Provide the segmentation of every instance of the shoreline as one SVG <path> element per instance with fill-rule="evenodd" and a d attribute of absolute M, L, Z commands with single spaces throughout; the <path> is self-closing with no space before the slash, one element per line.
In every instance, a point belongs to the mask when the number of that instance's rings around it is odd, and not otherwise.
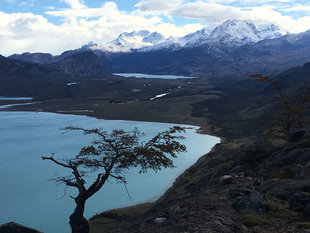
<path fill-rule="evenodd" d="M 192 126 L 197 127 L 196 132 L 200 134 L 208 135 L 221 138 L 222 143 L 226 138 L 222 136 L 220 137 L 216 134 L 216 130 L 210 130 L 217 127 L 214 125 L 202 121 L 206 119 L 201 119 L 197 117 L 189 117 L 185 119 L 181 118 L 174 117 L 173 119 L 169 117 L 165 119 L 165 114 L 160 117 L 160 112 L 158 115 L 144 116 L 142 115 L 136 116 L 131 113 L 122 115 L 122 111 L 115 114 L 114 115 L 109 113 L 96 111 L 98 109 L 87 109 L 83 108 L 84 104 L 77 104 L 73 109 L 71 105 L 62 106 L 57 102 L 63 100 L 39 101 L 28 102 L 22 101 L 8 101 L 0 100 L 0 112 L 3 111 L 14 112 L 18 111 L 33 112 L 46 112 L 59 114 L 63 114 L 82 115 L 99 119 L 106 120 L 117 120 L 136 121 L 147 122 L 162 123 L 175 124 L 188 125 Z M 116 104 L 108 104 L 112 106 Z"/>
<path fill-rule="evenodd" d="M 153 204 L 160 200 L 165 194 L 174 184 L 179 177 L 185 172 L 197 163 L 201 158 L 201 157 L 205 156 L 205 153 L 202 153 L 197 160 L 183 171 L 175 177 L 176 178 L 172 180 L 170 185 L 160 194 L 156 197 L 152 203 Z M 35 112 L 30 110 L 26 111 L 18 110 L 19 111 L 13 110 L 15 111 L 9 111 L 12 109 L 6 109 L 6 111 L 1 110 L 0 113 L 1 115 L 1 112 L 33 112 L 33 113 Z M 191 128 L 191 129 L 196 131 L 198 133 L 199 126 L 187 125 L 182 125 L 185 127 Z M 57 114 L 66 115 L 78 116 L 81 114 L 71 114 L 73 113 L 67 114 L 69 113 L 46 112 L 47 113 Z M 122 208 L 131 208 L 133 207 L 129 204 Z M 142 205 L 147 204 L 144 202 L 140 202 L 142 203 L 138 203 L 138 205 Z M 81 116 L 90 117 L 86 115 L 84 114 Z M 100 120 L 103 118 L 95 118 Z M 221 139 L 217 137 L 220 142 L 221 140 Z M 166 122 L 165 122 L 167 124 L 171 124 Z M 213 148 L 215 145 L 211 147 Z M 45 112 L 41 112 L 44 113 L 46 113 Z M 118 120 L 121 121 L 123 120 Z M 110 210 L 105 210 L 108 211 Z M 92 115 L 91 117 L 93 117 Z M 155 123 L 154 121 L 153 123 Z M 160 123 L 159 121 L 158 123 Z M 209 136 L 211 136 L 210 134 Z M 218 144 L 217 142 L 216 144 Z"/>

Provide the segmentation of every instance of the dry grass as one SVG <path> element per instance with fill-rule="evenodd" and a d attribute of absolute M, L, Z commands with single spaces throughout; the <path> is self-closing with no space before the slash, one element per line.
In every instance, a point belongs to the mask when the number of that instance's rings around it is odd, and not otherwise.
<path fill-rule="evenodd" d="M 107 233 L 116 228 L 119 223 L 120 222 L 116 219 L 105 217 L 99 217 L 100 213 L 98 216 L 94 216 L 92 220 L 90 222 L 90 233 Z M 129 218 L 136 217 L 145 213 L 153 207 L 155 203 L 144 203 L 137 205 L 123 208 L 110 210 L 111 211 L 107 211 L 104 213 L 112 213 L 112 215 L 114 215 L 125 216 Z"/>

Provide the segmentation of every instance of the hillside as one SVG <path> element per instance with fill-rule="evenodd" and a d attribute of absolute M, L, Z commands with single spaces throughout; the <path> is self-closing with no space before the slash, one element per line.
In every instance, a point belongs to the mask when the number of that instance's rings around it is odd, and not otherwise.
<path fill-rule="evenodd" d="M 223 142 L 215 147 L 210 153 L 204 156 L 192 167 L 185 172 L 164 195 L 153 205 L 138 206 L 131 209 L 117 210 L 96 216 L 92 219 L 92 232 L 97 233 L 104 229 L 111 229 L 103 232 L 267 232 L 309 232 L 310 171 L 310 145 L 309 124 L 305 125 L 305 131 L 298 129 L 292 133 L 288 142 L 284 140 L 266 136 L 265 134 L 270 128 L 275 116 L 282 109 L 277 109 L 273 89 L 269 86 L 250 80 L 241 82 L 233 88 L 229 86 L 216 88 L 219 92 L 218 98 L 206 100 L 195 104 L 191 115 L 199 115 L 207 120 L 212 133 L 222 136 Z M 309 90 L 309 64 L 292 69 L 278 75 L 281 84 L 292 96 L 299 95 L 301 90 Z M 296 85 L 290 85 L 292 79 Z M 140 210 L 144 215 L 138 214 Z M 308 105 L 307 114 L 310 110 Z"/>
<path fill-rule="evenodd" d="M 222 137 L 222 143 L 216 146 L 209 154 L 204 156 L 191 168 L 186 171 L 165 194 L 161 199 L 154 203 L 142 205 L 143 214 L 131 214 L 130 207 L 124 215 L 121 210 L 112 213 L 105 213 L 92 219 L 92 233 L 103 232 L 297 232 L 309 232 L 310 173 L 309 168 L 310 149 L 309 122 L 303 126 L 293 128 L 287 141 L 279 137 L 266 137 L 277 117 L 284 110 L 277 107 L 277 97 L 271 85 L 256 82 L 246 75 L 256 73 L 273 74 L 292 101 L 299 101 L 302 92 L 309 93 L 310 65 L 304 61 L 309 62 L 309 31 L 296 35 L 288 35 L 277 38 L 261 40 L 232 48 L 223 43 L 216 46 L 206 43 L 200 46 L 169 50 L 163 50 L 123 53 L 101 53 L 82 50 L 68 51 L 59 56 L 52 58 L 44 53 L 36 56 L 24 55 L 20 61 L 18 55 L 13 59 L 0 57 L 0 95 L 13 96 L 29 96 L 41 101 L 25 106 L 17 106 L 8 110 L 15 111 L 39 111 L 84 114 L 100 118 L 153 121 L 191 124 L 200 126 L 202 132 Z M 161 80 L 124 78 L 111 75 L 106 67 L 119 72 L 169 73 L 198 76 L 194 79 Z M 309 106 L 306 106 L 304 115 L 309 116 Z M 170 93 L 160 98 L 153 98 L 164 93 Z M 42 57 L 44 65 L 36 63 L 42 59 L 37 57 Z M 201 33 L 208 35 L 207 30 Z M 27 62 L 21 60 L 28 58 Z"/>
<path fill-rule="evenodd" d="M 57 62 L 50 63 L 48 66 L 53 68 L 57 70 L 63 71 L 64 73 L 76 76 L 100 77 L 112 77 L 112 73 L 105 67 L 97 56 L 93 53 L 89 51 L 86 51 L 78 53 L 68 56 L 58 60 Z"/>
<path fill-rule="evenodd" d="M 240 81 L 229 82 L 200 79 L 186 80 L 149 80 L 114 77 L 113 79 L 100 80 L 103 86 L 98 86 L 98 80 L 88 81 L 80 85 L 81 90 L 92 87 L 84 99 L 54 99 L 27 106 L 18 106 L 10 110 L 32 110 L 39 109 L 52 112 L 81 109 L 91 110 L 87 115 L 108 119 L 125 119 L 170 122 L 200 125 L 204 132 L 222 137 L 222 143 L 218 145 L 207 155 L 202 157 L 195 166 L 189 169 L 177 180 L 172 188 L 156 203 L 139 206 L 143 214 L 135 213 L 135 209 L 120 210 L 113 214 L 104 214 L 92 219 L 91 226 L 92 233 L 103 232 L 242 232 L 309 232 L 309 166 L 310 150 L 309 123 L 304 130 L 295 128 L 288 142 L 280 138 L 267 137 L 266 134 L 272 126 L 276 115 L 283 110 L 278 109 L 274 89 L 269 85 L 257 82 L 247 77 Z M 296 99 L 302 91 L 309 91 L 309 79 L 310 73 L 309 62 L 301 66 L 290 69 L 276 76 L 281 85 L 292 98 Z M 153 101 L 149 98 L 169 90 L 171 94 Z M 97 97 L 92 94 L 95 86 L 101 91 Z M 158 224 L 154 223 L 155 218 L 162 218 L 163 222 Z M 225 182 L 219 180 L 225 175 L 229 176 Z"/>

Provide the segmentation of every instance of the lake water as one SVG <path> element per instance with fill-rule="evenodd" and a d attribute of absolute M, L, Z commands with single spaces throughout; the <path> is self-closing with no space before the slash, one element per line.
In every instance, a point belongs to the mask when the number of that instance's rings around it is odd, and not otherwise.
<path fill-rule="evenodd" d="M 187 79 L 191 79 L 195 77 L 191 77 L 172 75 L 153 75 L 149 74 L 133 73 L 114 73 L 112 74 L 124 77 L 128 77 L 141 78 L 147 78 L 164 79 L 180 79 L 182 78 Z"/>
<path fill-rule="evenodd" d="M 112 129 L 132 130 L 136 126 L 149 137 L 173 125 L 158 123 L 125 121 L 101 120 L 84 116 L 67 115 L 38 112 L 0 112 L 0 185 L 1 189 L 0 196 L 0 225 L 12 221 L 37 229 L 46 233 L 70 233 L 68 218 L 74 208 L 74 201 L 68 196 L 76 194 L 74 189 L 69 188 L 65 190 L 64 186 L 56 184 L 50 179 L 58 175 L 63 175 L 67 172 L 64 168 L 57 166 L 50 161 L 42 161 L 41 156 L 55 154 L 55 158 L 62 158 L 71 157 L 79 152 L 80 148 L 87 145 L 91 139 L 77 132 L 65 134 L 61 134 L 60 127 L 73 126 L 89 128 L 101 127 L 108 131 Z M 108 183 L 97 193 L 87 201 L 85 215 L 88 218 L 104 210 L 122 207 L 155 200 L 163 193 L 184 170 L 197 161 L 200 156 L 208 152 L 220 139 L 212 136 L 197 134 L 193 128 L 185 133 L 186 139 L 182 142 L 187 146 L 188 152 L 181 154 L 175 161 L 177 169 L 166 169 L 157 173 L 151 172 L 144 174 L 139 174 L 134 169 L 127 173 L 128 183 L 127 187 L 132 199 L 129 198 L 123 185 L 114 182 Z"/>
<path fill-rule="evenodd" d="M 31 100 L 34 98 L 30 97 L 8 97 L 0 96 L 0 100 Z"/>

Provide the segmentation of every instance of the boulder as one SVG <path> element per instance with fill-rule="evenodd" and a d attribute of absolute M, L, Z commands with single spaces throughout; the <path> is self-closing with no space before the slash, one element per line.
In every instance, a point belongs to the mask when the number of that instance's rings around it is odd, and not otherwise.
<path fill-rule="evenodd" d="M 264 199 L 263 194 L 262 194 L 258 192 L 252 192 L 244 196 L 239 197 L 233 204 L 233 208 L 237 210 L 239 212 L 245 210 L 254 210 L 260 213 L 264 211 Z"/>
<path fill-rule="evenodd" d="M 0 232 L 3 233 L 43 233 L 34 229 L 29 228 L 13 222 L 10 222 L 2 225 L 0 225 Z"/>
<path fill-rule="evenodd" d="M 294 210 L 307 213 L 308 212 L 310 211 L 305 208 L 309 208 L 310 198 L 310 194 L 305 192 L 297 192 L 293 194 L 292 198 L 291 198 L 289 203 L 292 210 Z"/>
<path fill-rule="evenodd" d="M 160 224 L 166 221 L 166 218 L 164 217 L 157 217 L 159 218 L 155 218 L 153 221 L 155 222 L 153 223 Z"/>
<path fill-rule="evenodd" d="M 296 142 L 300 141 L 305 138 L 306 132 L 305 130 L 299 130 L 295 132 L 290 134 L 289 137 L 289 142 Z"/>
<path fill-rule="evenodd" d="M 219 185 L 224 185 L 231 184 L 233 180 L 233 177 L 230 175 L 225 175 L 221 177 L 219 181 Z"/>
<path fill-rule="evenodd" d="M 309 218 L 310 218 L 310 204 L 306 205 L 303 209 L 303 212 L 302 213 L 304 217 Z"/>

